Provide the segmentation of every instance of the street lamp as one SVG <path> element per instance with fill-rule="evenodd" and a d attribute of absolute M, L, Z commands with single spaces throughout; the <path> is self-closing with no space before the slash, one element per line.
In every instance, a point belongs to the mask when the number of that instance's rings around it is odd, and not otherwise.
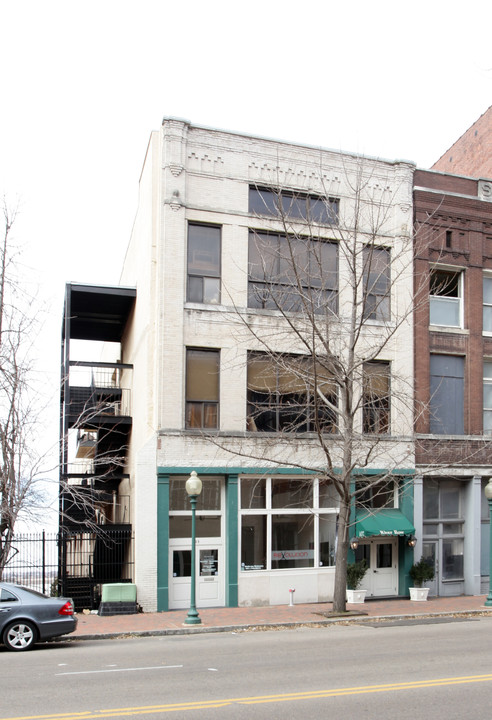
<path fill-rule="evenodd" d="M 196 472 L 192 471 L 186 483 L 186 490 L 191 504 L 192 514 L 192 539 L 191 562 L 191 584 L 190 607 L 185 624 L 195 625 L 202 623 L 196 608 L 195 575 L 195 552 L 196 538 L 195 534 L 196 526 L 195 524 L 197 499 L 202 490 L 202 483 Z"/>
<path fill-rule="evenodd" d="M 489 550 L 490 554 L 489 559 L 489 593 L 485 601 L 484 605 L 492 608 L 492 480 L 491 478 L 485 488 L 485 496 L 487 500 L 489 505 L 490 521 L 490 546 Z"/>

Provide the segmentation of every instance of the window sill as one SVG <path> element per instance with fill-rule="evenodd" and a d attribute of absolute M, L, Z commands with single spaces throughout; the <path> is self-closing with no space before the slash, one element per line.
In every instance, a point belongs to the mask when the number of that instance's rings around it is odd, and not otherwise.
<path fill-rule="evenodd" d="M 452 326 L 447 326 L 429 325 L 429 332 L 445 333 L 449 333 L 463 335 L 469 335 L 469 329 L 460 328 Z"/>

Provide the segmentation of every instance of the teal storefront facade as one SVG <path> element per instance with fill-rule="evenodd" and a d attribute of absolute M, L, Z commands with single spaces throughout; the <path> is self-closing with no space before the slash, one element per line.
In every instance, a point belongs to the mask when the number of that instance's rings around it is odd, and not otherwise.
<path fill-rule="evenodd" d="M 203 481 L 203 490 L 197 506 L 196 557 L 197 607 L 280 604 L 289 602 L 289 589 L 296 588 L 296 602 L 329 602 L 333 595 L 337 533 L 337 505 L 330 483 L 312 475 L 308 476 L 292 468 L 159 467 L 157 475 L 157 610 L 163 611 L 188 607 L 191 559 L 191 509 L 183 486 L 193 469 Z M 392 528 L 385 522 L 378 531 L 378 516 L 388 513 L 376 508 L 365 514 L 372 517 L 371 535 L 366 537 L 367 529 L 359 510 L 354 509 L 351 518 L 353 534 L 359 538 L 361 551 L 376 571 L 381 563 L 386 567 L 376 574 L 381 580 L 386 573 L 388 582 L 382 589 L 390 595 L 408 595 L 408 571 L 413 561 L 413 550 L 407 542 L 413 521 L 413 471 L 404 469 L 394 472 L 394 516 L 399 520 Z M 376 476 L 384 474 L 380 469 L 357 475 L 357 481 L 372 485 Z M 383 591 L 373 584 L 376 596 Z"/>

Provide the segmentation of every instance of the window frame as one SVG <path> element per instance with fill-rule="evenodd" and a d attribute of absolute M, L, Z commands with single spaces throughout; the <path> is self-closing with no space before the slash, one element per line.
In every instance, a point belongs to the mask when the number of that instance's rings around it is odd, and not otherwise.
<path fill-rule="evenodd" d="M 221 303 L 222 247 L 222 225 L 189 221 L 187 228 L 187 281 L 186 298 L 187 302 L 217 305 Z M 193 248 L 191 244 L 198 239 L 192 237 L 195 228 L 203 228 L 211 231 L 216 230 L 218 234 L 217 242 L 218 246 L 211 255 L 211 261 L 213 261 L 213 255 L 217 255 L 216 270 L 204 266 L 201 271 L 193 261 L 191 256 L 192 252 L 199 252 L 199 248 Z M 206 285 L 207 281 L 211 283 L 215 280 L 217 285 L 214 299 L 207 299 L 207 294 Z M 204 248 L 201 252 L 205 254 L 211 250 Z M 199 284 L 201 284 L 201 288 L 196 292 Z M 195 293 L 200 296 L 199 300 L 195 295 Z"/>
<path fill-rule="evenodd" d="M 311 388 L 301 388 L 306 391 L 282 392 L 286 378 L 294 377 L 294 385 L 299 379 L 293 366 L 311 362 L 309 356 L 301 355 L 284 355 L 276 363 L 275 358 L 266 353 L 249 350 L 247 360 L 246 408 L 247 430 L 253 433 L 277 433 L 286 432 L 294 434 L 317 431 L 316 426 L 314 394 Z M 264 380 L 273 378 L 275 382 L 275 389 L 265 388 L 264 392 L 252 386 L 251 370 L 255 361 L 264 365 Z M 327 406 L 318 406 L 318 417 L 320 421 L 325 418 L 327 429 L 322 431 L 327 434 L 337 433 L 336 413 Z M 330 402 L 338 408 L 338 388 L 334 382 L 325 378 L 325 383 L 320 379 L 319 384 L 324 385 L 333 382 L 333 389 Z M 258 427 L 259 423 L 269 422 L 268 417 L 274 422 L 274 428 Z M 289 362 L 292 362 L 293 373 L 289 373 Z M 262 401 L 261 396 L 266 397 Z"/>
<path fill-rule="evenodd" d="M 256 310 L 279 310 L 283 312 L 299 312 L 303 310 L 303 302 L 297 286 L 297 279 L 293 277 L 289 279 L 289 254 L 297 244 L 300 253 L 305 253 L 305 260 L 308 268 L 301 283 L 302 291 L 315 314 L 321 314 L 328 311 L 334 315 L 338 313 L 339 273 L 339 243 L 330 239 L 291 235 L 281 232 L 261 231 L 250 228 L 248 236 L 248 308 Z M 334 260 L 333 267 L 323 268 L 322 279 L 317 277 L 317 269 L 323 262 L 323 248 L 330 253 L 334 253 L 334 258 L 328 257 L 327 261 Z"/>
<path fill-rule="evenodd" d="M 492 336 L 492 316 L 490 322 L 491 323 L 485 323 L 486 310 L 490 311 L 488 314 L 492 315 L 492 298 L 490 302 L 485 302 L 485 282 L 488 281 L 492 284 L 492 275 L 484 272 L 482 287 L 483 287 L 482 304 L 482 329 L 483 335 L 488 336 Z M 490 330 L 485 330 L 485 324 L 490 324 L 491 328 Z"/>
<path fill-rule="evenodd" d="M 437 435 L 456 435 L 461 436 L 465 434 L 465 394 L 466 358 L 462 355 L 432 352 L 430 356 L 429 373 L 429 386 L 430 390 L 429 405 L 429 417 L 430 433 Z M 440 415 L 438 411 L 443 404 L 436 405 L 436 400 L 444 399 L 453 397 L 453 413 L 447 413 L 445 409 Z M 439 364 L 443 367 L 447 364 L 461 369 L 462 375 L 437 373 Z M 456 409 L 461 410 L 461 425 L 457 421 L 460 416 Z M 461 381 L 461 389 L 458 397 L 459 381 Z M 441 378 L 438 384 L 436 378 Z M 436 366 L 433 371 L 432 364 Z M 449 420 L 453 421 L 451 426 Z"/>
<path fill-rule="evenodd" d="M 219 415 L 220 403 L 220 349 L 213 348 L 193 347 L 187 347 L 185 354 L 185 429 L 190 430 L 216 430 L 220 428 L 220 419 Z M 211 360 L 213 355 L 216 359 L 217 377 L 216 394 L 216 399 L 199 398 L 197 394 L 194 399 L 189 396 L 192 385 L 189 364 L 193 355 L 208 355 Z M 200 384 L 202 391 L 207 389 L 203 380 Z M 194 421 L 189 420 L 192 416 L 200 421 L 198 425 Z M 215 422 L 210 425 L 210 421 L 215 417 Z M 196 384 L 196 379 L 192 383 Z M 208 416 L 209 421 L 205 420 Z M 197 410 L 198 414 L 194 415 Z"/>
<path fill-rule="evenodd" d="M 248 212 L 255 215 L 273 217 L 284 217 L 290 221 L 301 222 L 311 224 L 333 226 L 338 225 L 340 199 L 333 197 L 327 197 L 313 193 L 302 192 L 290 189 L 282 189 L 266 186 L 249 185 L 248 202 Z"/>
<path fill-rule="evenodd" d="M 363 246 L 363 319 L 381 322 L 389 322 L 391 319 L 391 248 L 373 244 Z M 386 259 L 383 270 L 377 269 L 378 262 L 377 258 L 383 255 L 383 252 Z M 370 273 L 375 259 L 376 273 Z M 385 287 L 381 290 L 377 287 L 383 280 Z M 376 275 L 375 279 L 371 279 L 371 275 Z"/>
<path fill-rule="evenodd" d="M 446 327 L 463 329 L 464 325 L 464 270 L 461 268 L 454 268 L 438 266 L 433 266 L 431 270 L 429 278 L 429 324 L 436 327 Z M 457 280 L 456 285 L 457 291 L 457 295 L 449 295 L 444 292 L 436 293 L 431 292 L 432 290 L 433 277 L 438 274 L 445 275 Z M 436 309 L 445 304 L 446 303 L 452 303 L 451 307 L 456 306 L 458 315 L 457 322 L 436 322 Z M 441 289 L 445 291 L 447 286 L 444 284 Z M 450 290 L 454 289 L 451 286 Z"/>
<path fill-rule="evenodd" d="M 492 359 L 484 358 L 483 363 L 483 392 L 482 415 L 482 420 L 483 424 L 482 429 L 483 435 L 492 435 Z M 486 406 L 486 387 L 490 388 L 491 402 L 490 406 Z M 486 366 L 490 366 L 490 375 L 487 376 L 485 370 Z M 485 422 L 486 414 L 490 418 L 490 422 Z M 485 428 L 489 425 L 489 429 Z"/>
<path fill-rule="evenodd" d="M 364 363 L 363 368 L 362 391 L 362 425 L 363 433 L 369 435 L 389 435 L 391 431 L 391 362 L 383 360 L 373 360 Z M 387 378 L 387 393 L 382 395 L 376 395 L 371 398 L 372 392 L 369 386 L 369 379 L 370 377 Z M 386 368 L 384 373 L 368 372 L 368 367 L 373 368 Z M 386 418 L 382 417 L 385 413 Z"/>
<path fill-rule="evenodd" d="M 294 572 L 314 570 L 318 568 L 334 568 L 338 529 L 339 500 L 328 506 L 322 505 L 320 487 L 322 483 L 330 482 L 321 477 L 259 476 L 244 475 L 239 477 L 239 569 L 241 573 L 262 572 Z M 307 548 L 299 549 L 304 556 L 300 555 L 297 561 L 295 557 L 275 558 L 273 553 L 278 553 L 282 550 L 274 547 L 274 518 L 279 518 L 284 522 L 312 522 L 312 537 Z M 273 507 L 273 485 L 280 482 L 292 484 L 299 483 L 306 487 L 311 483 L 311 503 L 301 507 Z M 244 561 L 246 554 L 244 543 L 245 534 L 243 529 L 254 526 L 246 518 L 254 518 L 258 526 L 262 527 L 264 537 L 260 539 L 263 562 L 247 566 Z M 263 507 L 259 507 L 257 503 L 253 503 L 248 507 L 243 507 L 243 481 L 250 482 L 256 480 L 264 485 L 264 492 L 260 495 L 265 498 Z M 328 530 L 328 538 L 331 534 L 332 542 L 326 540 L 327 536 L 322 530 Z M 330 520 L 330 526 L 323 526 L 323 520 Z M 296 548 L 284 548 L 284 551 L 296 550 Z M 325 564 L 322 558 L 326 558 L 329 564 Z M 288 564 L 280 566 L 281 561 Z M 328 550 L 324 547 L 328 542 Z"/>
<path fill-rule="evenodd" d="M 360 476 L 356 478 L 355 489 L 355 506 L 357 509 L 375 511 L 383 509 L 399 509 L 399 478 L 395 477 L 388 477 L 384 478 L 376 477 L 369 478 Z M 382 498 L 388 495 L 389 502 L 382 504 L 374 503 L 374 498 Z M 364 500 L 369 494 L 368 501 Z"/>

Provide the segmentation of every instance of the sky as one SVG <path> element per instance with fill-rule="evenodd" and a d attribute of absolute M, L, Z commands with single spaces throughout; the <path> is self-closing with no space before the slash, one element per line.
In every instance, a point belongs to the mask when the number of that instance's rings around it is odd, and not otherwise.
<path fill-rule="evenodd" d="M 313 1 L 302 4 L 288 0 L 251 0 L 247 3 L 153 0 L 0 0 L 0 193 L 21 209 L 15 226 L 15 241 L 22 247 L 25 272 L 46 312 L 37 346 L 37 370 L 45 376 L 48 395 L 58 396 L 61 317 L 65 282 L 117 284 L 137 205 L 139 177 L 150 132 L 159 128 L 163 117 L 176 116 L 197 124 L 384 158 L 409 160 L 426 169 L 492 104 L 491 1 L 415 0 L 411 3 L 382 0 Z M 46 443 L 56 444 L 58 425 L 56 401 L 46 419 Z"/>

